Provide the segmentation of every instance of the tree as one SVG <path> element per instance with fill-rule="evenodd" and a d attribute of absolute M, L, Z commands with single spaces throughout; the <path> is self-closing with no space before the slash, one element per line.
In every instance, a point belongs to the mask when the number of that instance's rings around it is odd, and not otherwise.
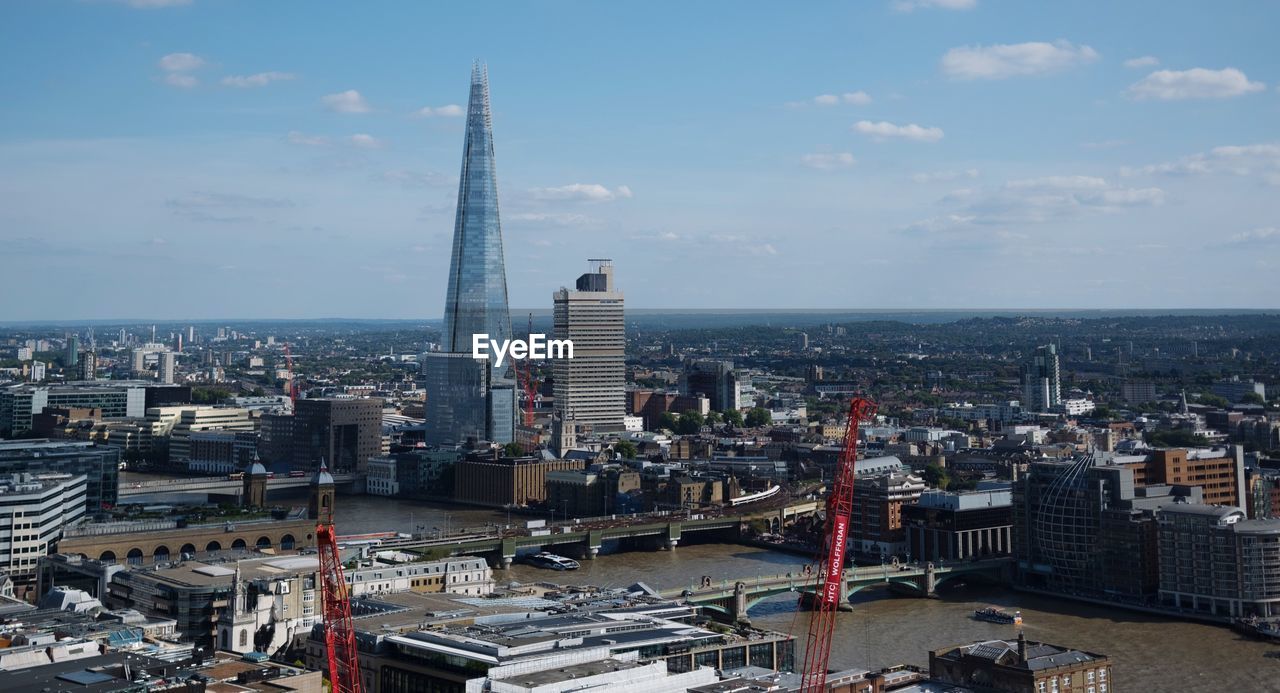
<path fill-rule="evenodd" d="M 700 413 L 693 411 L 687 411 L 682 413 L 679 417 L 676 428 L 676 432 L 683 435 L 689 435 L 698 433 L 701 429 L 704 423 L 704 418 Z"/>
<path fill-rule="evenodd" d="M 515 442 L 508 442 L 503 447 L 503 454 L 508 457 L 520 457 L 524 455 L 524 450 L 522 446 Z"/>
<path fill-rule="evenodd" d="M 633 459 L 637 456 L 638 452 L 636 445 L 630 441 L 623 440 L 614 445 L 614 451 L 623 458 L 628 460 Z"/>
<path fill-rule="evenodd" d="M 1202 393 L 1198 395 L 1197 403 L 1224 409 L 1231 407 L 1229 401 L 1222 397 L 1209 393 Z"/>
<path fill-rule="evenodd" d="M 759 427 L 771 423 L 772 419 L 770 412 L 766 409 L 761 407 L 755 407 L 748 411 L 745 418 L 745 425 L 749 427 Z"/>
<path fill-rule="evenodd" d="M 670 412 L 662 412 L 658 418 L 658 429 L 676 430 L 678 425 L 676 417 Z"/>
<path fill-rule="evenodd" d="M 709 412 L 705 418 L 705 424 L 713 426 L 719 424 L 722 420 L 721 415 L 719 412 L 713 410 Z"/>
<path fill-rule="evenodd" d="M 1265 405 L 1265 400 L 1262 395 L 1261 395 L 1256 392 L 1247 392 L 1240 399 L 1241 403 L 1261 405 Z"/>
<path fill-rule="evenodd" d="M 722 412 L 722 416 L 724 421 L 729 424 L 738 427 L 742 427 L 744 424 L 744 419 L 742 413 L 736 409 L 728 409 Z"/>
<path fill-rule="evenodd" d="M 950 479 L 948 474 L 944 467 L 936 463 L 931 463 L 923 470 L 923 479 L 931 486 L 944 490 L 950 485 Z"/>

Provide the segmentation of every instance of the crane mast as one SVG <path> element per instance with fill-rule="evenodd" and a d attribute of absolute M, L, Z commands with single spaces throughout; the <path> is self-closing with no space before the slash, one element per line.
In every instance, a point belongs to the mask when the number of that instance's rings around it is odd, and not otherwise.
<path fill-rule="evenodd" d="M 811 614 L 800 693 L 825 693 L 828 663 L 836 614 L 843 597 L 843 571 L 853 500 L 859 424 L 875 416 L 876 404 L 858 396 L 851 400 L 844 443 L 832 490 L 827 503 L 824 539 L 811 602 Z"/>
<path fill-rule="evenodd" d="M 349 594 L 344 578 L 333 524 L 323 522 L 317 525 L 316 531 L 322 587 L 323 623 L 329 677 L 332 693 L 362 693 L 354 628 L 352 624 Z"/>

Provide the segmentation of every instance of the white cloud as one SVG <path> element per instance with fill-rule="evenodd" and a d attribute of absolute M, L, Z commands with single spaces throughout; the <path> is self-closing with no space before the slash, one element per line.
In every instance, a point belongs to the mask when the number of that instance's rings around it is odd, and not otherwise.
<path fill-rule="evenodd" d="M 978 177 L 979 173 L 978 169 L 970 168 L 971 169 L 959 170 L 940 171 L 914 174 L 912 180 L 918 183 L 947 182 L 965 178 L 971 179 Z"/>
<path fill-rule="evenodd" d="M 865 121 L 859 121 L 853 127 L 857 132 L 875 137 L 876 139 L 899 138 L 925 142 L 935 142 L 943 138 L 944 134 L 942 129 L 935 127 L 923 127 L 914 123 L 903 125 L 898 125 L 884 121 L 877 122 Z"/>
<path fill-rule="evenodd" d="M 1247 145 L 1231 145 L 1215 147 L 1207 152 L 1196 153 L 1176 160 L 1137 167 L 1125 167 L 1120 170 L 1121 175 L 1128 177 L 1143 175 L 1202 175 L 1221 174 L 1243 176 L 1261 175 L 1269 182 L 1280 185 L 1280 179 L 1273 178 L 1280 175 L 1280 143 L 1259 143 Z"/>
<path fill-rule="evenodd" d="M 1280 227 L 1265 227 L 1237 233 L 1231 236 L 1226 242 L 1230 245 L 1245 245 L 1280 244 Z"/>
<path fill-rule="evenodd" d="M 1147 55 L 1126 60 L 1123 65 L 1128 68 L 1137 68 L 1152 67 L 1158 65 L 1160 61 L 1156 57 Z"/>
<path fill-rule="evenodd" d="M 1093 62 L 1098 58 L 1097 51 L 1086 45 L 1075 45 L 1063 39 L 1052 43 L 1044 42 L 966 46 L 951 49 L 942 57 L 941 66 L 943 73 L 955 79 L 1002 79 L 1011 77 L 1046 74 Z"/>
<path fill-rule="evenodd" d="M 929 9 L 933 8 L 951 10 L 968 10 L 977 6 L 977 0 L 891 0 L 890 7 L 894 10 L 900 12 L 910 12 L 920 9 Z"/>
<path fill-rule="evenodd" d="M 454 180 L 443 174 L 431 171 L 421 172 L 404 169 L 393 169 L 374 175 L 373 180 L 388 183 L 396 183 L 406 188 L 418 188 L 450 185 Z"/>
<path fill-rule="evenodd" d="M 506 217 L 510 220 L 566 226 L 572 226 L 590 224 L 598 221 L 593 217 L 576 213 L 523 212 L 510 215 Z"/>
<path fill-rule="evenodd" d="M 434 107 L 425 107 L 415 112 L 415 115 L 422 117 L 457 117 L 465 115 L 465 110 L 462 106 L 455 104 L 449 104 L 444 106 Z"/>
<path fill-rule="evenodd" d="M 309 146 L 322 146 L 327 145 L 331 142 L 327 137 L 321 136 L 308 135 L 299 131 L 290 131 L 287 136 L 288 143 Z"/>
<path fill-rule="evenodd" d="M 658 239 L 664 241 L 674 241 L 679 240 L 680 236 L 674 232 L 666 231 L 658 234 Z"/>
<path fill-rule="evenodd" d="M 743 249 L 750 255 L 765 257 L 769 257 L 779 255 L 776 249 L 771 243 L 762 243 L 764 244 L 750 245 L 743 246 Z"/>
<path fill-rule="evenodd" d="M 192 88 L 198 85 L 199 82 L 197 78 L 191 75 L 180 73 L 170 73 L 164 76 L 164 82 L 169 85 L 180 88 Z"/>
<path fill-rule="evenodd" d="M 633 196 L 629 187 L 624 185 L 611 190 L 601 184 L 586 184 L 577 183 L 558 187 L 534 188 L 530 190 L 530 194 L 533 198 L 541 200 L 568 200 L 598 202 L 629 198 Z"/>
<path fill-rule="evenodd" d="M 813 98 L 813 103 L 817 105 L 836 105 L 842 103 L 858 105 L 865 105 L 872 102 L 872 98 L 864 91 L 859 90 L 854 92 L 848 92 L 841 94 L 823 94 Z"/>
<path fill-rule="evenodd" d="M 919 233 L 950 233 L 968 230 L 988 234 L 992 226 L 1021 226 L 1071 218 L 1088 213 L 1114 213 L 1127 208 L 1162 206 L 1166 193 L 1157 187 L 1131 188 L 1119 186 L 1099 177 L 1076 175 L 1012 180 L 998 187 L 965 190 L 962 194 L 951 194 L 941 200 L 945 204 L 958 206 L 954 210 L 903 226 L 901 231 Z"/>
<path fill-rule="evenodd" d="M 801 163 L 805 166 L 820 170 L 829 170 L 851 166 L 855 163 L 855 159 L 851 153 L 845 152 L 839 153 L 816 153 L 806 154 L 801 157 Z"/>
<path fill-rule="evenodd" d="M 221 85 L 238 88 L 248 88 L 263 87 L 273 82 L 291 80 L 296 78 L 295 74 L 275 71 L 270 71 L 244 76 L 226 76 L 221 81 Z"/>
<path fill-rule="evenodd" d="M 322 101 L 328 109 L 339 113 L 358 114 L 370 112 L 371 108 L 360 93 L 355 90 L 347 90 L 347 91 L 331 94 L 322 97 Z"/>
<path fill-rule="evenodd" d="M 205 60 L 199 56 L 189 53 L 173 53 L 163 56 L 159 61 L 159 67 L 166 72 L 185 72 L 195 70 L 205 65 Z"/>
<path fill-rule="evenodd" d="M 384 146 L 384 142 L 371 135 L 364 133 L 358 133 L 348 137 L 348 142 L 353 145 L 361 148 L 370 149 L 377 149 Z"/>
<path fill-rule="evenodd" d="M 267 198 L 236 194 L 199 192 L 194 192 L 184 196 L 166 200 L 166 205 L 176 214 L 198 222 L 243 223 L 258 221 L 250 212 L 259 213 L 293 207 L 294 203 L 290 200 L 282 198 Z"/>
<path fill-rule="evenodd" d="M 199 56 L 185 52 L 164 55 L 158 62 L 160 69 L 166 73 L 163 79 L 164 83 L 174 87 L 188 89 L 197 86 L 199 81 L 196 77 L 188 73 L 204 66 L 207 62 Z"/>
<path fill-rule="evenodd" d="M 1162 70 L 1151 73 L 1129 87 L 1128 94 L 1135 99 L 1177 100 L 1188 99 L 1218 99 L 1235 97 L 1266 89 L 1262 82 L 1251 82 L 1242 71 L 1232 68 L 1217 70 L 1201 68 L 1193 68 L 1185 71 Z"/>

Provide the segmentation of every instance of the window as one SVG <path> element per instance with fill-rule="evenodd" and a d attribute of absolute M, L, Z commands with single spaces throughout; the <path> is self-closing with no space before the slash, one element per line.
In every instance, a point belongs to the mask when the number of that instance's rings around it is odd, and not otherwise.
<path fill-rule="evenodd" d="M 1107 677 L 1107 669 L 1098 669 L 1098 677 L 1099 681 L 1106 681 Z"/>
<path fill-rule="evenodd" d="M 1046 693 L 1046 681 L 1041 680 L 1037 682 L 1037 689 L 1038 693 Z"/>
<path fill-rule="evenodd" d="M 1086 672 L 1086 683 L 1090 684 L 1094 683 L 1095 679 L 1095 673 L 1092 669 Z"/>

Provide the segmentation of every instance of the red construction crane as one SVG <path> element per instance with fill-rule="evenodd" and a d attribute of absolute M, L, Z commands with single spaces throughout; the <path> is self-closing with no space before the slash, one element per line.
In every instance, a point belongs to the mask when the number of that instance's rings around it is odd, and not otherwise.
<path fill-rule="evenodd" d="M 361 687 L 355 633 L 352 623 L 349 594 L 344 578 L 333 524 L 317 524 L 316 532 L 322 587 L 323 624 L 329 675 L 332 693 L 361 693 Z"/>
<path fill-rule="evenodd" d="M 825 536 L 810 606 L 811 614 L 800 693 L 825 693 L 828 661 L 836 614 L 843 597 L 843 570 L 853 500 L 859 424 L 874 417 L 877 408 L 875 402 L 856 396 L 850 404 L 846 434 L 832 491 L 827 501 Z"/>

